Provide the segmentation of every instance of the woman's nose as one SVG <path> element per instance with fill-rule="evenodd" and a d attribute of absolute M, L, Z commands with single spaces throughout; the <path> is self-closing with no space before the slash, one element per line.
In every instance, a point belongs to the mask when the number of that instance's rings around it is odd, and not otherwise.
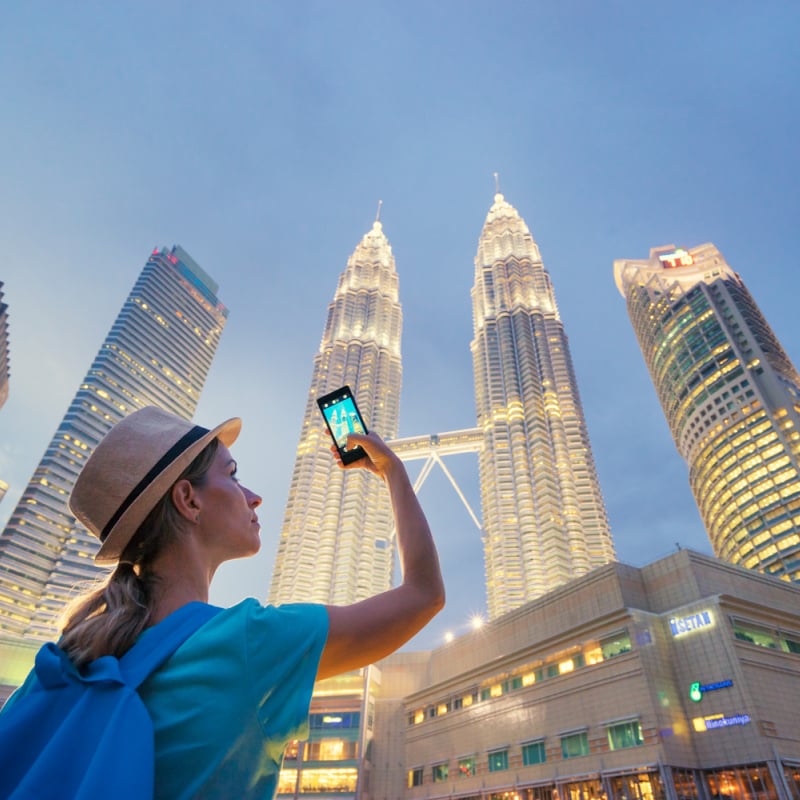
<path fill-rule="evenodd" d="M 248 489 L 245 489 L 247 498 L 248 505 L 252 508 L 256 508 L 262 504 L 262 497 Z"/>

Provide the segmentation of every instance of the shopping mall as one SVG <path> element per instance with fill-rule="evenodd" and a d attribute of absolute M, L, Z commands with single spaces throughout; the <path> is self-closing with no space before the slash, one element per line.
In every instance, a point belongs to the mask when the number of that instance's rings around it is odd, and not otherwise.
<path fill-rule="evenodd" d="M 312 705 L 308 741 L 293 744 L 287 753 L 279 789 L 282 800 L 310 795 L 375 800 L 800 800 L 800 587 L 687 550 L 682 550 L 642 568 L 612 563 L 431 652 L 401 652 L 368 669 L 318 684 Z"/>

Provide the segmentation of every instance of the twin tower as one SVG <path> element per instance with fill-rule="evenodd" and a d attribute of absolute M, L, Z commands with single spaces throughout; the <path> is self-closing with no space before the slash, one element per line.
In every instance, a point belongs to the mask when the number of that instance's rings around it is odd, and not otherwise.
<path fill-rule="evenodd" d="M 349 383 L 370 426 L 393 444 L 403 459 L 472 449 L 478 453 L 488 611 L 492 619 L 544 594 L 555 587 L 614 559 L 614 550 L 565 333 L 550 280 L 533 237 L 517 211 L 498 192 L 489 211 L 479 239 L 472 292 L 474 336 L 471 343 L 477 414 L 477 428 L 397 441 L 400 408 L 402 315 L 394 257 L 379 221 L 361 241 L 341 274 L 317 352 L 269 596 L 270 602 L 306 601 L 347 604 L 390 588 L 394 553 L 392 517 L 385 490 L 367 471 L 340 471 L 330 456 L 328 437 L 321 424 L 314 398 Z"/>

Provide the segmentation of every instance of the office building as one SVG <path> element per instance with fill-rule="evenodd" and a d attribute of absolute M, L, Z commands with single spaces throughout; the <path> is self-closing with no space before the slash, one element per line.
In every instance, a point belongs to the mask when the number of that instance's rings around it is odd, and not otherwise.
<path fill-rule="evenodd" d="M 217 285 L 182 248 L 154 250 L 125 302 L 0 537 L 0 638 L 39 640 L 53 638 L 58 614 L 75 586 L 98 575 L 102 569 L 91 560 L 100 543 L 70 515 L 66 502 L 75 480 L 84 463 L 104 434 L 125 415 L 146 405 L 156 405 L 188 419 L 192 418 L 229 312 L 217 299 Z"/>
<path fill-rule="evenodd" d="M 670 246 L 651 250 L 648 260 L 615 260 L 613 271 L 678 451 L 688 465 L 690 485 L 715 554 L 723 559 L 791 581 L 800 582 L 800 377 L 743 282 L 712 243 L 687 250 Z"/>
<path fill-rule="evenodd" d="M 610 563 L 481 629 L 433 652 L 425 670 L 425 686 L 404 696 L 406 787 L 372 794 L 376 797 L 404 796 L 407 800 L 440 797 L 494 800 L 707 800 L 723 797 L 739 800 L 797 800 L 800 796 L 800 726 L 793 701 L 800 683 L 800 588 L 690 551 L 683 550 L 642 568 Z M 389 688 L 389 669 L 381 663 L 384 688 Z"/>
<path fill-rule="evenodd" d="M 269 594 L 269 603 L 299 601 L 348 604 L 390 588 L 393 576 L 394 542 L 393 520 L 386 487 L 366 470 L 340 470 L 330 451 L 331 442 L 315 399 L 346 384 L 350 386 L 369 428 L 388 440 L 397 437 L 401 383 L 401 339 L 402 317 L 394 258 L 380 221 L 376 221 L 355 249 L 339 279 L 315 359 Z"/>
<path fill-rule="evenodd" d="M 495 618 L 614 558 L 614 549 L 590 444 L 567 339 L 549 276 L 545 269 L 537 245 L 520 214 L 498 192 L 489 211 L 479 239 L 472 293 L 474 333 L 472 347 L 478 426 L 485 439 L 479 455 L 485 562 L 489 616 Z"/>
<path fill-rule="evenodd" d="M 9 357 L 8 334 L 8 308 L 7 304 L 3 302 L 3 282 L 0 280 L 0 407 L 2 407 L 8 398 L 9 386 Z"/>

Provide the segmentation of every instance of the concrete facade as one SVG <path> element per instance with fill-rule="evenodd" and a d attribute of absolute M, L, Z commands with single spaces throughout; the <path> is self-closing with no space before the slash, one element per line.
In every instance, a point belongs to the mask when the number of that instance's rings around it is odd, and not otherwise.
<path fill-rule="evenodd" d="M 547 797 L 577 800 L 605 796 L 620 800 L 689 797 L 800 797 L 800 727 L 796 707 L 800 691 L 800 588 L 685 550 L 640 569 L 611 563 L 463 638 L 432 652 L 424 687 L 405 697 L 407 785 L 402 796 L 416 800 L 440 797 L 528 797 L 535 786 Z"/>

